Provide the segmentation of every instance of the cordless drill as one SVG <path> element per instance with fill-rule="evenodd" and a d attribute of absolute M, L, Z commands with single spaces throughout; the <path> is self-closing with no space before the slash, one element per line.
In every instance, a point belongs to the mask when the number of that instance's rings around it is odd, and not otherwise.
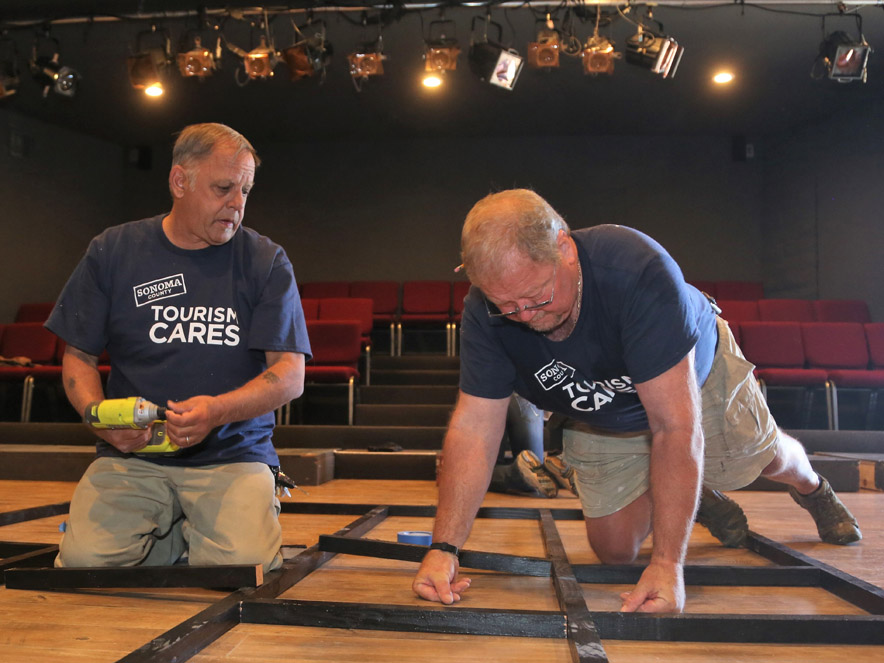
<path fill-rule="evenodd" d="M 140 397 L 131 397 L 116 399 L 107 399 L 93 402 L 86 407 L 84 418 L 86 423 L 97 429 L 144 429 L 153 424 L 151 441 L 147 445 L 133 453 L 139 454 L 170 454 L 178 451 L 179 447 L 168 440 L 166 436 L 165 425 L 166 408 L 155 404 Z"/>

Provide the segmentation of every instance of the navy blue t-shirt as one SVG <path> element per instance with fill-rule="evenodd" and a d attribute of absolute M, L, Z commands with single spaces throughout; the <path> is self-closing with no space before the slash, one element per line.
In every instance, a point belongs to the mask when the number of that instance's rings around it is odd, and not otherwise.
<path fill-rule="evenodd" d="M 636 230 L 618 225 L 602 225 L 572 232 L 582 269 L 583 291 L 579 321 L 566 340 L 554 341 L 520 323 L 504 318 L 489 318 L 482 292 L 473 286 L 465 300 L 462 333 L 460 388 L 469 395 L 494 399 L 505 398 L 515 391 L 540 408 L 572 417 L 599 429 L 616 432 L 638 432 L 649 428 L 647 416 L 633 385 L 653 379 L 674 366 L 695 347 L 695 367 L 699 385 L 704 383 L 709 373 L 717 341 L 715 314 L 704 295 L 684 281 L 681 271 L 666 251 L 655 240 Z"/>
<path fill-rule="evenodd" d="M 267 369 L 265 352 L 297 352 L 310 356 L 310 345 L 292 267 L 283 248 L 251 229 L 242 226 L 227 244 L 188 251 L 171 244 L 162 229 L 162 215 L 109 228 L 93 239 L 61 294 L 45 326 L 73 346 L 95 356 L 107 350 L 112 365 L 106 389 L 106 398 L 140 396 L 160 405 L 198 395 L 218 395 L 238 388 Z M 189 466 L 237 462 L 262 462 L 279 465 L 271 440 L 275 414 L 270 412 L 249 420 L 231 423 L 214 429 L 204 441 L 171 457 L 145 457 L 158 463 Z M 102 440 L 98 444 L 98 455 L 122 455 Z"/>

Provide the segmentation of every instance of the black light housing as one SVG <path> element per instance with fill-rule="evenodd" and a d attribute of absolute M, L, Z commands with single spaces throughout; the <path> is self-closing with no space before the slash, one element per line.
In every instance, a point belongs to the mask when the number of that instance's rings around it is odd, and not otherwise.
<path fill-rule="evenodd" d="M 16 93 L 20 82 L 17 55 L 14 42 L 10 39 L 4 39 L 0 41 L 0 46 L 8 47 L 8 54 L 4 54 L 0 60 L 0 99 L 11 96 Z"/>
<path fill-rule="evenodd" d="M 500 88 L 510 90 L 514 88 L 523 65 L 523 60 L 518 51 L 504 47 L 499 43 L 502 38 L 502 26 L 498 23 L 490 21 L 490 13 L 484 19 L 485 25 L 482 40 L 474 41 L 471 34 L 471 43 L 468 56 L 471 71 L 481 80 Z M 489 26 L 497 29 L 497 42 L 489 40 L 487 32 Z M 471 33 L 475 34 L 476 21 L 483 17 L 473 17 Z"/>
<path fill-rule="evenodd" d="M 39 39 L 35 41 L 29 66 L 33 78 L 44 87 L 43 96 L 47 97 L 50 90 L 62 96 L 73 97 L 78 89 L 80 78 L 79 73 L 72 68 L 60 65 L 60 58 L 57 39 L 46 37 L 53 45 L 51 56 L 46 53 L 40 53 L 41 47 Z"/>
<path fill-rule="evenodd" d="M 872 47 L 860 36 L 861 41 L 857 41 L 841 30 L 828 35 L 821 45 L 821 53 L 829 78 L 838 82 L 845 83 L 859 80 L 863 82 L 867 81 L 867 62 Z"/>
<path fill-rule="evenodd" d="M 664 78 L 674 78 L 684 50 L 672 37 L 655 34 L 651 31 L 639 29 L 637 33 L 626 40 L 626 62 L 649 69 L 653 73 L 659 74 Z"/>

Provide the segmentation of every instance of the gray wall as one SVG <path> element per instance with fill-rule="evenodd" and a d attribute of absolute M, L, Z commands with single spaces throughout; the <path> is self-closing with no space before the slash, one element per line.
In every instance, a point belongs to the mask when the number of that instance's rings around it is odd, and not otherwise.
<path fill-rule="evenodd" d="M 872 278 L 884 248 L 877 213 L 882 208 L 880 139 L 870 140 L 874 109 L 857 114 L 852 130 L 834 122 L 794 136 L 769 137 L 756 143 L 759 158 L 741 163 L 732 159 L 730 136 L 602 136 L 383 142 L 277 143 L 256 145 L 263 159 L 245 222 L 280 242 L 290 254 L 299 280 L 416 279 L 454 279 L 460 224 L 473 202 L 489 191 L 516 186 L 530 186 L 549 199 L 575 228 L 609 222 L 634 226 L 654 236 L 676 257 L 689 279 L 764 280 L 769 296 L 865 297 L 877 319 L 884 319 L 884 302 Z M 152 168 L 140 170 L 123 148 L 32 121 L 0 109 L 0 191 L 6 249 L 0 268 L 0 322 L 11 321 L 19 302 L 54 299 L 91 237 L 106 226 L 168 210 L 168 145 L 152 146 Z M 8 148 L 11 132 L 29 137 L 25 157 L 12 157 Z"/>
<path fill-rule="evenodd" d="M 246 215 L 246 223 L 272 237 L 288 250 L 300 281 L 376 279 L 451 279 L 459 258 L 459 228 L 472 204 L 490 191 L 517 186 L 533 188 L 549 199 L 575 229 L 606 222 L 636 226 L 664 243 L 692 278 L 761 279 L 760 163 L 732 161 L 729 137 L 648 137 L 614 136 L 412 141 L 256 145 L 263 160 Z M 166 147 L 155 147 L 153 173 L 127 169 L 125 205 L 130 219 L 155 213 L 168 204 L 165 179 L 169 157 Z"/>
<path fill-rule="evenodd" d="M 884 102 L 878 101 L 845 112 L 825 123 L 808 127 L 800 132 L 780 137 L 771 146 L 765 162 L 762 197 L 766 214 L 763 228 L 764 278 L 768 297 L 853 298 L 867 300 L 874 320 L 884 320 L 884 292 L 880 286 L 884 256 L 884 134 L 882 130 Z"/>
<path fill-rule="evenodd" d="M 3 248 L 0 270 L 0 322 L 11 322 L 20 302 L 53 300 L 93 235 L 121 214 L 123 192 L 123 157 L 120 147 L 0 110 L 0 224 Z M 12 156 L 15 151 L 23 156 Z"/>

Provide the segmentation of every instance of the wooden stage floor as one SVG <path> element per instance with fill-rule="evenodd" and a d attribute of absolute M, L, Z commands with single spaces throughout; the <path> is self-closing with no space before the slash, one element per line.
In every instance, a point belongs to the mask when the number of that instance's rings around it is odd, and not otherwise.
<path fill-rule="evenodd" d="M 0 587 L 0 662 L 44 661 L 95 663 L 122 660 L 170 660 L 162 656 L 134 658 L 131 653 L 228 596 L 226 591 L 205 589 L 142 589 L 16 590 Z M 343 628 L 241 623 L 214 638 L 189 660 L 199 663 L 227 661 L 246 662 L 414 661 L 563 663 L 573 660 L 566 639 L 397 632 Z M 738 492 L 730 494 L 745 508 L 752 531 L 881 588 L 884 584 L 884 493 L 867 491 L 840 495 L 859 520 L 865 539 L 847 548 L 820 544 L 811 518 L 783 492 Z M 884 645 L 759 644 L 621 640 L 601 639 L 611 663 L 769 662 L 773 663 L 884 662 Z M 410 585 L 417 563 L 340 554 L 279 595 L 281 599 L 430 607 L 411 593 Z M 686 614 L 867 615 L 861 608 L 818 587 L 737 587 L 688 585 Z M 556 611 L 560 609 L 550 577 L 513 576 L 489 571 L 464 571 L 474 580 L 471 588 L 454 610 L 474 608 Z M 434 505 L 437 487 L 430 481 L 335 480 L 322 485 L 306 487 L 308 495 L 295 491 L 289 502 L 395 505 Z M 466 548 L 477 550 L 537 557 L 545 557 L 543 537 L 537 520 L 479 518 Z M 0 513 L 69 501 L 75 484 L 63 482 L 0 481 Z M 776 566 L 748 549 L 725 549 L 698 525 L 690 540 L 689 565 Z M 284 545 L 314 546 L 320 534 L 331 534 L 352 522 L 357 516 L 283 513 Z M 57 544 L 63 515 L 0 526 L 0 541 Z M 596 564 L 580 520 L 555 521 L 571 565 Z M 619 610 L 619 594 L 630 584 L 580 584 L 590 613 Z M 489 494 L 484 506 L 577 509 L 577 500 L 567 492 L 552 500 Z M 393 542 L 399 530 L 431 530 L 431 518 L 392 516 L 363 536 Z M 650 548 L 647 542 L 642 557 L 645 562 Z"/>

